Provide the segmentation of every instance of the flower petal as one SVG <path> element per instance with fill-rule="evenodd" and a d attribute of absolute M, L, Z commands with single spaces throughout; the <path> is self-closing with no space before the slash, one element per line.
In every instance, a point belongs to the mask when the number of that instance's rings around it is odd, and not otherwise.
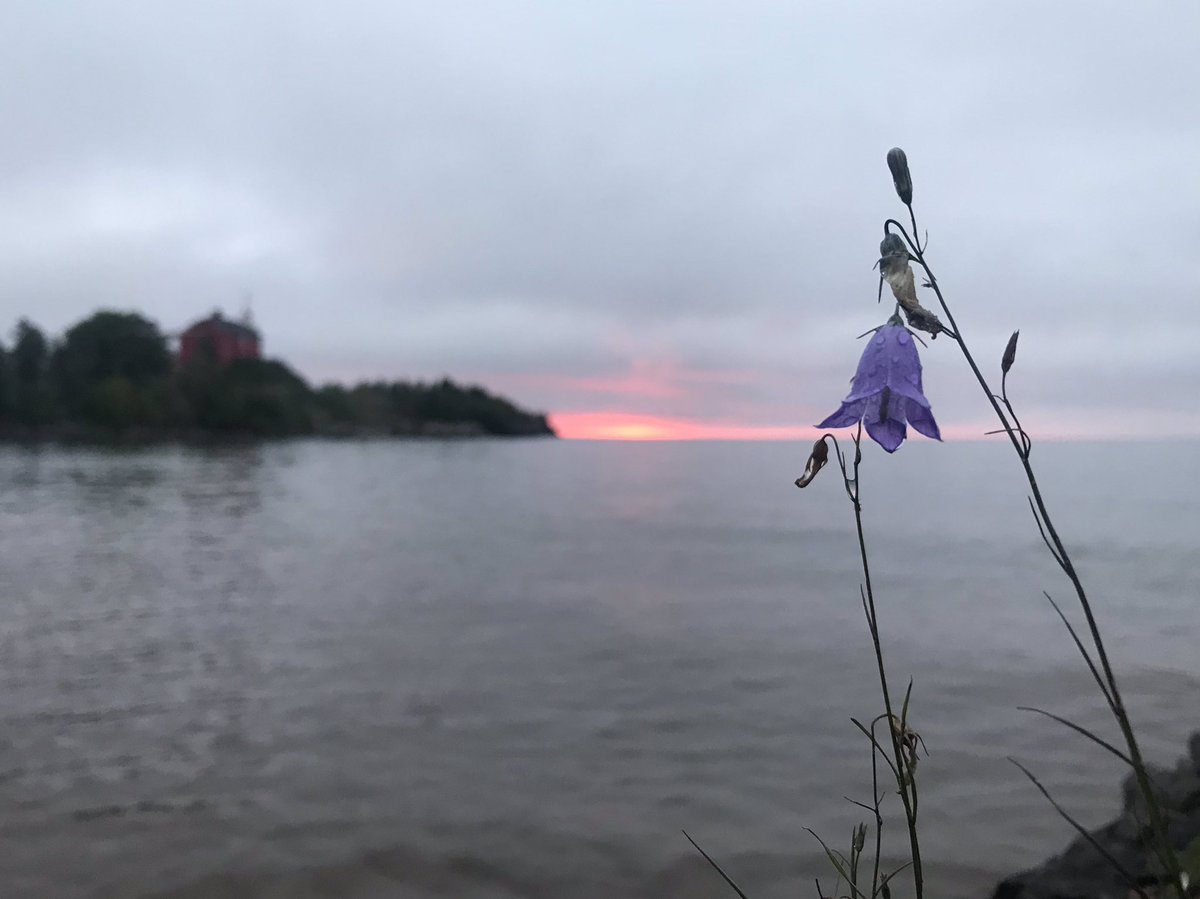
<path fill-rule="evenodd" d="M 818 427 L 849 427 L 862 420 L 870 437 L 890 452 L 894 452 L 907 437 L 906 423 L 910 421 L 917 431 L 940 441 L 940 433 L 923 390 L 921 364 L 913 335 L 895 319 L 877 330 L 868 341 L 861 355 L 850 392 L 837 411 L 820 423 Z"/>
<path fill-rule="evenodd" d="M 857 424 L 862 418 L 868 402 L 865 398 L 852 402 L 848 400 L 842 403 L 838 410 L 815 426 L 819 428 L 832 428 L 847 427 Z"/>
<path fill-rule="evenodd" d="M 941 440 L 940 431 L 930 409 L 927 404 L 923 405 L 910 399 L 903 399 L 908 421 L 919 433 L 936 440 Z"/>
<path fill-rule="evenodd" d="M 877 393 L 886 386 L 888 378 L 888 356 L 892 338 L 890 331 L 894 326 L 886 325 L 877 330 L 869 339 L 861 355 L 847 402 L 858 400 Z"/>
<path fill-rule="evenodd" d="M 866 421 L 866 429 L 870 437 L 889 453 L 894 453 L 905 439 L 907 435 L 907 430 L 904 422 L 897 419 L 890 418 L 882 420 Z"/>
<path fill-rule="evenodd" d="M 899 397 L 902 397 L 916 405 L 920 405 L 927 409 L 931 408 L 928 400 L 924 395 L 920 387 L 919 377 L 916 382 L 890 381 L 888 385 L 892 392 Z"/>
<path fill-rule="evenodd" d="M 886 389 L 870 401 L 864 417 L 864 422 L 869 436 L 882 446 L 889 454 L 895 451 L 908 435 L 905 423 L 906 409 L 908 401 L 902 397 L 892 395 L 890 390 Z"/>
<path fill-rule="evenodd" d="M 886 384 L 894 393 L 916 401 L 927 407 L 930 405 L 923 395 L 922 382 L 922 365 L 912 336 L 903 326 L 892 326 L 889 328 Z"/>

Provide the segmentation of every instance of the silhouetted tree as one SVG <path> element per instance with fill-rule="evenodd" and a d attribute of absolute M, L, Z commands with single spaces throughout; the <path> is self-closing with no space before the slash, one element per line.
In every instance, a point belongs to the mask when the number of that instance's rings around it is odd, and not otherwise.
<path fill-rule="evenodd" d="M 54 420 L 57 412 L 55 400 L 48 377 L 49 349 L 46 337 L 38 327 L 23 317 L 16 326 L 12 353 L 13 381 L 13 404 L 14 418 L 22 424 L 35 426 L 46 424 Z"/>
<path fill-rule="evenodd" d="M 0 343 L 0 422 L 6 422 L 11 420 L 14 411 L 15 393 L 15 382 L 12 357 L 10 352 Z"/>
<path fill-rule="evenodd" d="M 66 332 L 55 352 L 54 367 L 67 396 L 77 396 L 87 386 L 111 377 L 122 377 L 137 385 L 143 385 L 166 375 L 170 371 L 171 359 L 165 337 L 154 323 L 135 313 L 101 311 L 74 325 Z"/>
<path fill-rule="evenodd" d="M 13 353 L 15 365 L 15 371 L 18 381 L 27 384 L 36 382 L 45 375 L 48 358 L 48 344 L 43 332 L 35 325 L 23 317 L 15 328 Z"/>

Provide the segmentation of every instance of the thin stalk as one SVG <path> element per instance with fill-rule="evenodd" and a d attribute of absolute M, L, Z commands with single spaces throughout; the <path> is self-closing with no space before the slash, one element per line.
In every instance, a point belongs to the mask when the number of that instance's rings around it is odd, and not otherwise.
<path fill-rule="evenodd" d="M 872 744 L 872 775 L 873 805 L 869 805 L 846 796 L 842 797 L 852 804 L 872 814 L 875 819 L 875 844 L 871 896 L 873 897 L 878 893 L 879 879 L 879 870 L 881 862 L 881 853 L 883 818 L 880 810 L 882 798 L 878 791 L 878 767 L 877 748 Z"/>
<path fill-rule="evenodd" d="M 957 343 L 964 358 L 992 407 L 1019 458 L 1030 488 L 1036 509 L 1055 552 L 1057 563 L 1071 583 L 1084 614 L 1107 685 L 1110 705 L 1126 743 L 1140 790 L 1146 802 L 1156 840 L 1165 856 L 1164 860 L 1174 886 L 1182 899 L 1186 895 L 1181 880 L 1182 871 L 1167 831 L 1166 820 L 1152 785 L 1097 623 L 1083 584 L 1051 518 L 1029 458 L 1029 452 L 1001 406 L 974 358 L 919 244 L 910 239 L 902 226 L 890 219 L 887 224 L 894 225 L 905 238 L 916 261 L 926 274 L 929 287 L 933 290 L 953 332 L 952 339 Z M 915 234 L 916 230 L 915 216 L 910 205 L 909 210 Z"/>
<path fill-rule="evenodd" d="M 903 775 L 905 769 L 899 737 L 893 724 L 895 720 L 877 622 L 877 616 L 862 520 L 860 468 L 861 456 L 861 423 L 855 441 L 855 451 L 853 463 L 853 474 L 856 487 L 850 495 L 853 506 L 861 560 L 863 570 L 870 631 L 872 637 L 887 720 L 887 727 L 891 740 L 898 786 L 905 813 L 910 842 L 915 893 L 916 899 L 923 899 L 923 873 L 913 805 Z"/>
<path fill-rule="evenodd" d="M 873 745 L 871 750 L 872 768 L 872 785 L 873 809 L 876 821 L 876 833 L 872 880 L 872 897 L 876 896 L 879 886 L 879 871 L 881 859 L 883 820 L 880 810 L 881 796 L 879 792 L 878 777 L 878 761 L 875 747 Z"/>

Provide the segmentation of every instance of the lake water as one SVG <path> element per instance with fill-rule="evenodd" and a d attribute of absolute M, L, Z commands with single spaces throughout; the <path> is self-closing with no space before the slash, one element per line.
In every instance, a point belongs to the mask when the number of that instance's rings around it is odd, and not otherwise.
<path fill-rule="evenodd" d="M 790 444 L 383 441 L 130 451 L 0 449 L 3 615 L 0 619 L 0 896 L 11 897 L 644 897 L 731 897 L 682 836 L 684 827 L 757 899 L 814 894 L 812 878 L 833 879 L 806 825 L 842 846 L 861 814 L 842 797 L 870 798 L 869 753 L 848 719 L 879 712 L 850 511 L 832 466 L 805 492 L 792 487 L 808 449 Z M 1097 825 L 1117 809 L 1119 768 L 1089 743 L 1015 706 L 1031 703 L 1112 731 L 1080 661 L 1040 591 L 1045 588 L 1076 611 L 1035 532 L 1012 454 L 1004 445 L 916 443 L 889 457 L 869 446 L 862 483 L 885 648 L 895 684 L 915 678 L 911 717 L 931 752 L 920 764 L 923 845 L 934 895 L 985 895 L 996 879 L 1056 852 L 1072 835 L 1005 756 L 1025 760 L 1083 821 Z M 1035 447 L 1050 504 L 1090 586 L 1149 759 L 1173 763 L 1200 722 L 1199 488 L 1192 471 L 1197 443 Z M 905 848 L 898 821 L 884 836 L 895 853 Z"/>

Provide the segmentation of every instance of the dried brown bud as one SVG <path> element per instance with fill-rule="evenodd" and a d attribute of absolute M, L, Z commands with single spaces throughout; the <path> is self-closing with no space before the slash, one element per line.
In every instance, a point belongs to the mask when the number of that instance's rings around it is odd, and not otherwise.
<path fill-rule="evenodd" d="M 1019 330 L 1013 332 L 1009 339 L 1003 354 L 1001 364 L 1002 373 L 1007 374 L 1015 361 L 1015 357 L 1019 335 Z"/>
<path fill-rule="evenodd" d="M 916 285 L 910 261 L 911 257 L 904 240 L 898 235 L 888 231 L 880 245 L 881 256 L 877 263 L 881 276 L 891 287 L 894 297 L 904 311 L 910 327 L 930 334 L 932 338 L 946 329 L 935 314 L 921 306 L 916 293 Z"/>
<path fill-rule="evenodd" d="M 895 189 L 899 197 L 905 205 L 911 205 L 912 199 L 912 184 L 905 152 L 899 148 L 892 148 L 887 155 L 887 162 L 893 178 Z"/>
<path fill-rule="evenodd" d="M 797 487 L 804 488 L 811 482 L 828 461 L 828 448 L 824 438 L 816 440 L 803 474 L 795 483 Z"/>
<path fill-rule="evenodd" d="M 891 714 L 889 718 L 893 734 L 899 746 L 902 764 L 902 777 L 906 783 L 911 783 L 919 760 L 918 747 L 924 748 L 924 742 L 918 733 L 908 726 L 907 722 Z"/>

